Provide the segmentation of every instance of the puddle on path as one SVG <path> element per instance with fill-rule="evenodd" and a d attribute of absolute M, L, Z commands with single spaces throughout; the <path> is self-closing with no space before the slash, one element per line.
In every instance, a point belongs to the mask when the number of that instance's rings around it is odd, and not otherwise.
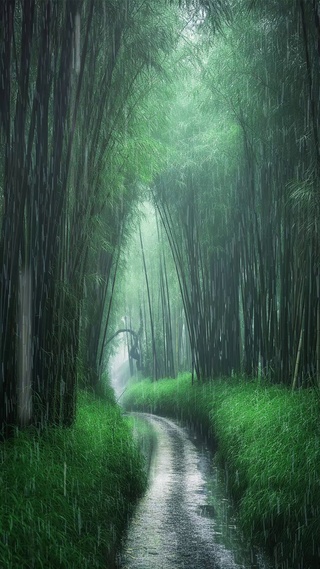
<path fill-rule="evenodd" d="M 226 497 L 225 486 L 218 468 L 212 465 L 213 454 L 186 429 L 170 420 L 152 415 L 139 413 L 135 414 L 139 419 L 143 418 L 156 431 L 157 441 L 150 467 L 150 481 L 148 490 L 138 505 L 130 525 L 119 560 L 119 567 L 125 569 L 273 569 L 260 552 L 254 550 L 247 546 L 237 529 L 230 502 Z"/>

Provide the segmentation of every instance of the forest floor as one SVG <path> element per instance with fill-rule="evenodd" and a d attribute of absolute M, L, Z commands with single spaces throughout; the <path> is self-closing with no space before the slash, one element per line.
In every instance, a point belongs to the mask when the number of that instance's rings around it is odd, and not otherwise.
<path fill-rule="evenodd" d="M 169 379 L 153 382 L 145 380 L 130 384 L 123 397 L 123 404 L 127 410 L 144 411 L 175 418 L 187 422 L 209 436 L 212 442 L 217 445 L 217 458 L 227 471 L 228 490 L 237 507 L 239 523 L 245 535 L 254 542 L 265 547 L 272 556 L 276 567 L 285 568 L 313 569 L 320 566 L 320 486 L 319 482 L 320 462 L 320 402 L 313 390 L 307 390 L 292 392 L 285 387 L 272 385 L 266 382 L 237 378 L 216 380 L 203 384 L 191 385 L 191 378 L 188 373 L 175 380 Z"/>
<path fill-rule="evenodd" d="M 134 503 L 146 488 L 146 474 L 143 460 L 137 444 L 134 440 L 131 426 L 114 401 L 97 399 L 85 393 L 80 393 L 78 399 L 77 420 L 72 428 L 51 428 L 39 434 L 35 428 L 17 431 L 14 440 L 3 443 L 0 448 L 0 459 L 1 463 L 0 478 L 1 489 L 0 494 L 0 567 L 7 569 L 104 569 L 113 567 L 120 539 Z"/>

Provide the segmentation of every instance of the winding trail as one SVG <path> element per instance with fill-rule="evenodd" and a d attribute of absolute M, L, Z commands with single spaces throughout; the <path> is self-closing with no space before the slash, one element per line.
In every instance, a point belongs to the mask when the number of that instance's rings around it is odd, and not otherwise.
<path fill-rule="evenodd" d="M 123 550 L 119 560 L 119 566 L 124 569 L 266 569 L 270 566 L 252 551 L 241 552 L 241 562 L 235 559 L 239 555 L 239 551 L 234 552 L 233 547 L 222 538 L 221 524 L 216 518 L 215 506 L 208 500 L 210 493 L 204 472 L 203 455 L 190 439 L 186 430 L 170 420 L 149 414 L 138 414 L 139 418 L 144 418 L 156 432 L 157 442 L 151 463 L 149 488 L 139 504 L 129 528 Z"/>

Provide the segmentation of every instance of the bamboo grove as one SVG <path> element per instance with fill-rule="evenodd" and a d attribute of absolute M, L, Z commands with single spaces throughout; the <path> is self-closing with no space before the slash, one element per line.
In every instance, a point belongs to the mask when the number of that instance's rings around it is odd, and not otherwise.
<path fill-rule="evenodd" d="M 319 113 L 320 29 L 318 0 L 293 0 L 264 2 L 257 0 L 187 2 L 118 0 L 6 0 L 0 3 L 0 193 L 1 197 L 0 282 L 0 431 L 7 438 L 18 424 L 72 424 L 78 384 L 99 392 L 121 316 L 127 316 L 126 329 L 136 330 L 127 341 L 141 352 L 141 371 L 154 377 L 173 376 L 191 366 L 199 380 L 242 372 L 249 376 L 262 374 L 295 387 L 320 380 L 319 179 Z M 153 204 L 153 240 L 141 218 L 141 201 Z M 129 268 L 131 292 L 121 296 L 121 283 Z M 126 253 L 135 242 L 133 257 Z"/>
<path fill-rule="evenodd" d="M 0 6 L 1 35 L 0 46 L 1 201 L 2 226 L 0 248 L 1 389 L 0 418 L 2 435 L 9 436 L 16 424 L 71 424 L 74 417 L 77 378 L 94 389 L 99 389 L 104 357 L 103 332 L 111 323 L 110 315 L 121 246 L 125 243 L 136 190 L 133 186 L 135 171 L 143 153 L 139 139 L 139 130 L 144 123 L 140 104 L 152 87 L 155 71 L 161 74 L 161 59 L 172 48 L 175 36 L 173 11 L 162 3 L 117 1 L 71 0 L 66 1 L 6 0 Z"/>
<path fill-rule="evenodd" d="M 180 44 L 175 56 L 179 64 L 173 89 L 165 104 L 168 125 L 162 127 L 162 140 L 167 148 L 166 162 L 151 184 L 150 197 L 167 237 L 167 244 L 160 238 L 159 251 L 149 236 L 156 227 L 145 228 L 145 237 L 149 242 L 149 250 L 142 253 L 148 257 L 141 274 L 148 270 L 153 297 L 150 303 L 150 289 L 142 295 L 144 276 L 140 278 L 140 291 L 135 303 L 153 307 L 153 315 L 145 315 L 145 335 L 149 329 L 152 342 L 144 338 L 146 349 L 146 373 L 155 377 L 173 375 L 185 365 L 193 368 L 199 380 L 241 373 L 248 377 L 264 376 L 292 387 L 318 385 L 320 370 L 319 235 L 319 24 L 317 3 L 294 2 L 248 3 L 243 1 L 233 5 L 233 18 L 211 42 L 205 34 L 187 30 L 185 43 Z M 175 281 L 169 269 L 171 287 L 164 287 L 168 272 L 163 259 L 172 266 L 168 256 L 169 245 L 177 276 Z M 184 328 L 188 336 L 182 359 L 180 350 Z M 159 362 L 174 362 L 164 367 Z M 181 315 L 179 324 L 175 314 Z"/>
<path fill-rule="evenodd" d="M 199 379 L 242 373 L 248 376 L 265 375 L 274 381 L 296 386 L 318 384 L 320 373 L 319 235 L 319 12 L 318 3 L 292 2 L 255 3 L 247 12 L 244 1 L 234 8 L 234 20 L 212 44 L 195 42 L 197 63 L 182 82 L 184 97 L 178 96 L 172 107 L 172 143 L 176 151 L 167 169 L 157 177 L 153 186 L 153 197 L 167 234 L 178 275 L 196 374 Z"/>
<path fill-rule="evenodd" d="M 161 219 L 150 203 L 147 201 L 142 204 L 137 212 L 139 221 L 136 234 L 125 251 L 126 268 L 125 272 L 126 276 L 122 298 L 119 303 L 125 322 L 130 330 L 139 328 L 138 335 L 139 365 L 135 366 L 132 354 L 133 341 L 131 335 L 127 335 L 125 340 L 128 350 L 130 369 L 130 375 L 134 375 L 136 371 L 145 376 L 157 379 L 165 377 L 176 377 L 177 373 L 190 369 L 191 353 L 184 309 L 182 301 L 177 277 L 169 246 Z"/>

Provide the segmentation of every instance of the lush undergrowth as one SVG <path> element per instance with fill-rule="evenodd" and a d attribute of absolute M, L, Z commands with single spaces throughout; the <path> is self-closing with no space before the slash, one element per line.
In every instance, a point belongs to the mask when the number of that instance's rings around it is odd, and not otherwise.
<path fill-rule="evenodd" d="M 146 472 L 149 473 L 150 468 L 152 460 L 154 449 L 156 445 L 157 438 L 156 434 L 150 425 L 140 418 L 133 415 L 127 417 L 128 422 L 131 426 L 134 438 L 136 441 L 140 450 L 144 456 Z"/>
<path fill-rule="evenodd" d="M 79 398 L 76 424 L 71 429 L 53 428 L 39 435 L 34 429 L 17 432 L 15 440 L 4 444 L 0 448 L 0 487 L 0 567 L 8 569 L 109 568 L 113 566 L 113 560 L 133 502 L 145 490 L 146 479 L 142 457 L 132 436 L 132 429 L 113 401 L 106 402 L 81 393 Z"/>
<path fill-rule="evenodd" d="M 184 375 L 175 380 L 163 380 L 156 382 L 142 381 L 129 387 L 123 397 L 123 403 L 127 409 L 144 410 L 179 418 L 200 426 L 218 442 L 218 458 L 227 469 L 229 489 L 238 506 L 240 524 L 248 536 L 258 543 L 263 544 L 273 553 L 277 566 L 291 568 L 296 566 L 303 569 L 320 566 L 320 420 L 319 400 L 312 391 L 302 391 L 291 393 L 287 388 L 239 378 L 216 380 L 204 385 L 191 385 L 190 376 Z"/>

